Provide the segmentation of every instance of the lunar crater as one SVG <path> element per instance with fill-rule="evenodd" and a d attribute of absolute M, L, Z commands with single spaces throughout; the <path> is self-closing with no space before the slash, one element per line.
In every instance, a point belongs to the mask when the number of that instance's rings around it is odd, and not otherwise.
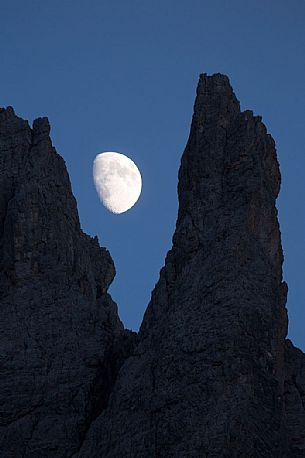
<path fill-rule="evenodd" d="M 142 179 L 139 170 L 133 161 L 123 154 L 115 152 L 105 152 L 97 155 L 94 161 L 93 168 L 93 174 L 95 186 L 100 199 L 104 206 L 113 213 L 119 214 L 125 212 L 134 206 L 140 196 L 142 188 Z"/>

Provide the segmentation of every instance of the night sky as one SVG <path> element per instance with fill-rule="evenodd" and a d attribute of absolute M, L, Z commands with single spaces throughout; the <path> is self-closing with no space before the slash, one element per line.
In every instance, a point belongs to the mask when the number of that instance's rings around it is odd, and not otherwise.
<path fill-rule="evenodd" d="M 55 148 L 65 159 L 78 205 L 82 228 L 91 235 L 98 235 L 101 244 L 109 249 L 116 266 L 117 274 L 110 291 L 119 308 L 119 315 L 127 328 L 138 329 L 167 251 L 171 246 L 177 211 L 177 176 L 181 155 L 187 140 L 199 73 L 224 73 L 228 75 L 243 109 L 252 109 L 256 115 L 260 115 L 276 141 L 282 176 L 282 185 L 278 206 L 285 260 L 284 277 L 289 286 L 288 303 L 291 339 L 304 350 L 305 294 L 304 266 L 305 262 L 305 41 L 305 2 L 301 0 L 227 0 L 177 0 L 47 1 L 11 1 L 0 1 L 0 106 L 12 105 L 18 115 L 30 121 L 39 116 L 48 116 L 52 127 L 51 134 Z M 96 155 L 103 151 L 117 151 L 127 155 L 139 166 L 143 181 L 143 190 L 139 201 L 128 213 L 113 215 L 101 205 L 95 190 L 92 177 L 92 164 Z"/>

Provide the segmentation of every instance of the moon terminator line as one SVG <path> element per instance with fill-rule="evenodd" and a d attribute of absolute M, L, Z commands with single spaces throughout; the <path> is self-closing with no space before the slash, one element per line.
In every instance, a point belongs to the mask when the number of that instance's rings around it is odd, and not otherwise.
<path fill-rule="evenodd" d="M 104 206 L 113 213 L 118 214 L 123 213 L 130 209 L 137 201 L 141 193 L 142 185 L 142 179 L 138 168 L 132 160 L 123 154 L 115 152 L 105 152 L 97 155 L 94 161 L 93 168 L 93 174 L 95 186 L 100 199 Z"/>

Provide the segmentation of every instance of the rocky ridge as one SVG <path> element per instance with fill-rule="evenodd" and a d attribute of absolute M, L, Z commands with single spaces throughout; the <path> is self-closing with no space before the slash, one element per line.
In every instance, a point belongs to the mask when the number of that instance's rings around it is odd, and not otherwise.
<path fill-rule="evenodd" d="M 115 274 L 114 264 L 107 250 L 99 246 L 97 238 L 91 238 L 82 232 L 74 199 L 64 161 L 53 148 L 49 135 L 50 128 L 47 118 L 36 119 L 31 130 L 28 123 L 15 115 L 11 107 L 0 111 L 0 297 L 1 304 L 0 371 L 1 402 L 0 457 L 15 457 L 69 456 L 78 450 L 91 421 L 103 410 L 122 357 L 119 341 L 127 341 L 122 348 L 128 348 L 129 335 L 118 318 L 116 305 L 106 292 Z"/>
<path fill-rule="evenodd" d="M 203 457 L 277 457 L 282 458 L 305 457 L 305 355 L 287 340 L 286 285 L 282 278 L 283 257 L 275 203 L 281 181 L 274 141 L 259 117 L 248 110 L 243 112 L 226 76 L 202 74 L 199 80 L 190 134 L 181 162 L 178 188 L 179 210 L 172 248 L 168 253 L 138 335 L 124 330 L 107 289 L 114 276 L 114 266 L 108 252 L 81 230 L 75 202 L 63 160 L 52 147 L 47 118 L 36 119 L 32 129 L 9 108 L 0 112 L 0 279 L 1 323 L 0 397 L 2 406 L 0 449 L 2 457 Z"/>

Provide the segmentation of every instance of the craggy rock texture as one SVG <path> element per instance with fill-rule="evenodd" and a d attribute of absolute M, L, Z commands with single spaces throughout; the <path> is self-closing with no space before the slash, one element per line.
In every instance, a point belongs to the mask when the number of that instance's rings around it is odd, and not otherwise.
<path fill-rule="evenodd" d="M 90 423 L 104 408 L 122 357 L 119 347 L 121 340 L 129 339 L 118 317 L 116 306 L 107 293 L 107 289 L 115 274 L 113 262 L 107 250 L 99 246 L 97 239 L 93 239 L 81 231 L 75 202 L 64 162 L 52 146 L 49 136 L 49 124 L 46 118 L 37 119 L 31 130 L 27 122 L 15 116 L 13 109 L 0 110 L 0 354 L 0 458 L 37 457 L 68 457 L 78 450 Z"/>
<path fill-rule="evenodd" d="M 80 230 L 76 207 L 64 163 L 51 145 L 47 119 L 36 120 L 32 129 L 9 108 L 0 112 L 0 224 L 1 364 L 0 398 L 1 412 L 0 457 L 149 458 L 305 458 L 305 355 L 287 340 L 286 284 L 282 279 L 283 258 L 275 202 L 280 186 L 280 175 L 274 143 L 261 120 L 250 111 L 242 112 L 227 77 L 219 74 L 209 76 L 202 74 L 199 81 L 190 135 L 182 158 L 178 183 L 179 211 L 172 249 L 168 253 L 138 335 L 124 330 L 107 289 L 114 276 L 114 267 L 108 252 Z"/>
<path fill-rule="evenodd" d="M 220 457 L 271 458 L 287 457 L 296 443 L 304 445 L 304 408 L 301 403 L 305 378 L 303 354 L 290 350 L 296 360 L 292 365 L 291 373 L 297 372 L 301 381 L 291 387 L 292 393 L 284 404 L 285 356 L 285 339 L 287 331 L 286 298 L 288 288 L 282 280 L 282 253 L 275 201 L 280 187 L 280 174 L 273 140 L 259 117 L 248 111 L 242 112 L 227 77 L 219 74 L 210 77 L 204 74 L 200 76 L 190 135 L 182 159 L 179 174 L 179 210 L 172 248 L 168 254 L 139 333 L 139 344 L 135 352 L 123 364 L 107 407 L 90 428 L 79 454 L 81 458 L 104 457 L 189 457 L 216 458 Z M 291 385 L 294 374 L 285 382 Z M 288 414 L 289 428 L 285 422 Z M 296 408 L 302 413 L 297 417 Z M 292 447 L 288 436 L 292 436 Z"/>
<path fill-rule="evenodd" d="M 285 401 L 286 421 L 290 442 L 290 453 L 289 458 L 299 458 L 305 456 L 305 356 L 302 351 L 294 347 L 291 342 L 287 339 L 285 351 L 286 368 L 285 389 Z"/>

